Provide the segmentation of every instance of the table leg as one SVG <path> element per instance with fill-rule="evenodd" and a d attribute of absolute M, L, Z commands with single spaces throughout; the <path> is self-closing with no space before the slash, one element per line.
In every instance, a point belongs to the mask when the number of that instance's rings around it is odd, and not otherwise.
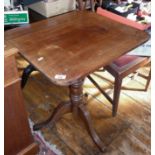
<path fill-rule="evenodd" d="M 93 127 L 90 116 L 88 110 L 87 110 L 85 105 L 81 104 L 79 107 L 80 110 L 82 114 L 84 121 L 85 122 L 88 129 L 90 135 L 94 142 L 102 152 L 105 152 L 105 147 L 103 143 L 100 139 Z"/>
<path fill-rule="evenodd" d="M 83 89 L 83 79 L 81 79 L 76 81 L 75 82 L 75 83 L 69 86 L 70 96 L 70 102 L 63 103 L 59 104 L 57 108 L 55 109 L 53 113 L 48 119 L 41 123 L 39 123 L 33 126 L 33 130 L 38 130 L 42 128 L 42 127 L 46 127 L 50 122 L 50 126 L 53 126 L 55 122 L 59 120 L 61 116 L 67 113 L 73 112 L 74 116 L 78 117 L 79 116 L 79 112 L 81 113 L 84 119 L 84 121 L 92 138 L 95 143 L 103 153 L 105 150 L 105 148 L 103 142 L 101 141 L 93 127 L 89 113 L 86 108 L 86 105 L 84 100 Z"/>
<path fill-rule="evenodd" d="M 42 127 L 46 127 L 49 123 L 51 127 L 52 126 L 53 126 L 55 122 L 57 122 L 64 114 L 72 112 L 71 111 L 71 102 L 64 102 L 66 103 L 62 102 L 64 103 L 60 103 L 56 108 L 50 117 L 46 120 L 40 123 L 34 125 L 33 128 L 34 131 L 41 129 Z"/>
<path fill-rule="evenodd" d="M 88 128 L 89 133 L 91 136 L 91 137 L 95 143 L 103 153 L 105 151 L 105 147 L 103 143 L 100 139 L 93 127 L 91 119 L 84 100 L 83 89 L 83 81 L 85 80 L 79 80 L 74 83 L 74 84 L 70 86 L 70 97 L 72 105 L 72 110 L 74 115 L 76 116 L 78 115 L 79 117 L 79 113 L 78 113 L 79 111 L 82 115 L 85 123 Z"/>
<path fill-rule="evenodd" d="M 22 90 L 24 88 L 31 73 L 36 70 L 32 65 L 28 65 L 24 70 L 22 75 L 21 86 Z"/>

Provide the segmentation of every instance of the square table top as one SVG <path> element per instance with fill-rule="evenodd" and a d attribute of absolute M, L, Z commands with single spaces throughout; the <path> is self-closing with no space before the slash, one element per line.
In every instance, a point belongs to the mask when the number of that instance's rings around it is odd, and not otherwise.
<path fill-rule="evenodd" d="M 103 66 L 107 65 L 117 58 L 143 43 L 147 41 L 149 38 L 148 34 L 144 32 L 122 24 L 92 12 L 84 11 L 75 11 L 68 13 L 51 18 L 22 27 L 16 28 L 5 32 L 6 46 L 12 46 L 13 48 L 17 48 L 22 56 L 54 83 L 56 84 L 65 86 L 73 84 L 75 80 L 86 77 L 89 74 L 93 72 Z"/>

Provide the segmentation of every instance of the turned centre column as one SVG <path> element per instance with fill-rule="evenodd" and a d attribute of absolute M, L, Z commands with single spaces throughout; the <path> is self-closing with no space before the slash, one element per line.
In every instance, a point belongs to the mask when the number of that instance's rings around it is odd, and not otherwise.
<path fill-rule="evenodd" d="M 70 99 L 72 107 L 72 110 L 75 116 L 79 115 L 78 114 L 78 110 L 79 104 L 83 104 L 81 103 L 85 104 L 83 102 L 83 87 L 84 79 L 80 79 L 78 80 L 73 84 L 69 86 L 70 92 Z"/>

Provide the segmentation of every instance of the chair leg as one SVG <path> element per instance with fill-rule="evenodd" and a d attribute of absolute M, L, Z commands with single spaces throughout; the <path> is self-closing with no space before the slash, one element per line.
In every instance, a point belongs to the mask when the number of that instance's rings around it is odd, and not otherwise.
<path fill-rule="evenodd" d="M 84 0 L 77 0 L 78 4 L 79 10 L 84 10 L 83 1 Z"/>
<path fill-rule="evenodd" d="M 150 69 L 148 77 L 147 76 L 147 81 L 145 86 L 145 90 L 146 92 L 148 88 L 150 83 L 151 77 L 151 69 Z"/>
<path fill-rule="evenodd" d="M 92 12 L 96 11 L 93 9 L 95 9 L 95 5 L 94 0 L 90 0 L 91 10 Z"/>
<path fill-rule="evenodd" d="M 112 115 L 113 117 L 116 116 L 119 102 L 120 92 L 121 92 L 122 78 L 117 77 L 116 79 L 115 77 L 114 90 L 113 100 Z"/>
<path fill-rule="evenodd" d="M 32 65 L 28 65 L 24 70 L 22 75 L 21 86 L 22 90 L 24 88 L 31 73 L 36 70 Z"/>

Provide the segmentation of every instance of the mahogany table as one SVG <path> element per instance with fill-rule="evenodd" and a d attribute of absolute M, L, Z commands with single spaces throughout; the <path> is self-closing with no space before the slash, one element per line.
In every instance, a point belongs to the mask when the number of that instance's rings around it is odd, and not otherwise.
<path fill-rule="evenodd" d="M 49 123 L 53 124 L 61 118 L 61 116 L 69 112 L 73 112 L 77 116 L 82 115 L 89 130 L 89 132 L 92 138 L 101 151 L 106 150 L 104 145 L 96 133 L 94 129 L 88 112 L 86 108 L 85 103 L 83 92 L 83 83 L 86 76 L 103 66 L 107 65 L 120 56 L 124 54 L 148 40 L 149 36 L 144 32 L 113 21 L 105 17 L 96 14 L 96 13 L 84 11 L 74 11 L 69 13 L 58 16 L 41 21 L 27 26 L 14 29 L 6 32 L 5 35 L 5 40 L 14 47 L 18 48 L 21 55 L 33 66 L 39 71 L 43 74 L 53 83 L 62 86 L 68 86 L 70 91 L 70 101 L 63 103 L 59 104 L 49 119 L 44 122 L 35 125 L 34 128 L 36 130 L 41 128 Z"/>

